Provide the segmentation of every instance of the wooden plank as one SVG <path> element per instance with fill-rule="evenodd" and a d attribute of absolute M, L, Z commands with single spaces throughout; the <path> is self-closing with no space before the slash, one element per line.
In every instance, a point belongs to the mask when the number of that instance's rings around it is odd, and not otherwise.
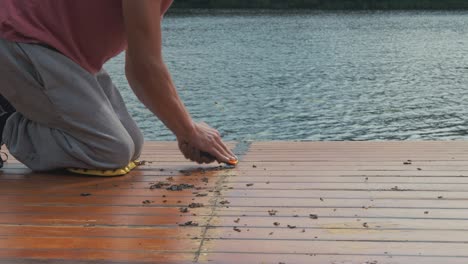
<path fill-rule="evenodd" d="M 468 192 L 458 192 L 449 190 L 447 191 L 390 191 L 356 190 L 296 190 L 292 191 L 287 189 L 280 190 L 276 189 L 274 190 L 250 188 L 243 188 L 241 189 L 227 189 L 223 191 L 223 196 L 227 198 L 233 197 L 254 198 L 258 197 L 279 198 L 304 198 L 317 199 L 324 198 L 322 199 L 331 198 L 352 199 L 356 198 L 365 199 L 396 199 L 394 200 L 403 199 L 410 199 L 431 200 L 435 199 L 452 200 L 464 200 L 468 199 Z"/>
<path fill-rule="evenodd" d="M 255 198 L 254 202 L 248 198 L 239 198 L 235 197 L 227 200 L 230 204 L 224 205 L 231 208 L 238 207 L 252 207 L 289 208 L 360 208 L 364 207 L 383 208 L 423 208 L 432 209 L 441 208 L 464 209 L 468 208 L 468 204 L 466 201 L 454 200 L 421 200 L 417 199 L 397 200 L 388 199 L 388 200 L 381 199 L 377 200 L 371 199 L 339 199 L 335 198 L 323 199 L 315 199 L 293 198 L 286 199 L 280 198 Z"/>
<path fill-rule="evenodd" d="M 49 237 L 13 236 L 8 237 L 0 237 L 0 249 L 56 249 L 88 249 L 106 250 L 110 249 L 114 250 L 153 251 L 179 251 L 194 252 L 198 249 L 199 241 L 191 239 L 148 238 L 121 238 L 117 239 L 94 237 Z M 37 243 L 39 239 L 42 243 Z"/>
<path fill-rule="evenodd" d="M 34 196 L 22 196 L 16 195 L 12 196 L 4 195 L 0 197 L 0 204 L 14 204 L 47 205 L 57 204 L 62 205 L 76 204 L 77 205 L 135 205 L 142 206 L 143 202 L 142 197 L 122 196 L 89 196 L 83 197 L 79 195 L 73 196 L 46 196 L 42 197 Z M 208 197 L 199 197 L 190 199 L 190 197 L 186 198 L 176 198 L 168 197 L 166 198 L 154 199 L 154 201 L 145 206 L 165 206 L 168 204 L 186 206 L 193 202 L 207 204 L 209 199 Z M 162 199 L 167 199 L 168 203 L 164 203 Z"/>
<path fill-rule="evenodd" d="M 460 171 L 456 170 L 450 171 L 420 171 L 415 168 L 412 170 L 388 171 L 390 170 L 363 170 L 355 171 L 351 170 L 347 171 L 330 169 L 326 170 L 295 170 L 287 172 L 278 170 L 271 170 L 262 168 L 258 168 L 254 170 L 241 170 L 237 169 L 214 173 L 217 175 L 220 174 L 243 177 L 244 176 L 248 177 L 251 176 L 291 177 L 306 176 L 310 177 L 317 176 L 331 176 L 350 177 L 361 176 L 384 177 L 390 176 L 397 177 L 468 177 L 468 171 Z M 48 180 L 64 182 L 79 182 L 89 185 L 110 182 L 117 182 L 130 181 L 135 178 L 147 176 L 149 177 L 154 176 L 154 181 L 161 180 L 161 177 L 179 177 L 184 178 L 184 174 L 177 171 L 165 171 L 161 172 L 152 170 L 140 169 L 125 177 L 111 178 L 94 178 L 86 176 L 79 176 L 67 174 L 32 174 L 14 173 L 7 168 L 3 170 L 2 178 L 9 181 L 17 179 L 20 180 L 27 179 L 33 181 Z M 190 176 L 209 177 L 211 174 L 193 173 Z"/>
<path fill-rule="evenodd" d="M 399 192 L 404 191 L 468 191 L 468 185 L 452 183 L 442 184 L 434 183 L 420 184 L 401 183 L 397 184 L 387 183 L 318 183 L 292 183 L 288 182 L 282 183 L 278 183 L 272 182 L 268 183 L 256 183 L 252 189 L 275 190 L 347 190 L 360 190 L 383 191 L 395 191 Z M 244 183 L 233 183 L 232 187 L 236 189 L 249 189 L 250 186 Z"/>
<path fill-rule="evenodd" d="M 417 263 L 432 264 L 448 263 L 453 264 L 466 264 L 468 260 L 465 258 L 443 257 L 402 256 L 382 255 L 364 256 L 355 254 L 347 255 L 330 255 L 325 254 L 321 255 L 316 253 L 304 254 L 289 254 L 239 253 L 204 253 L 201 258 L 200 263 L 222 263 L 226 264 L 249 263 L 270 264 L 287 263 L 310 264 L 322 264 L 326 263 L 337 264 L 352 264 L 356 263 L 361 264 L 394 264 L 398 263 L 405 264 L 413 264 Z"/>
<path fill-rule="evenodd" d="M 220 192 L 227 198 L 232 197 L 253 198 L 257 197 L 288 198 L 309 198 L 313 199 L 326 198 L 336 198 L 349 199 L 353 198 L 370 199 L 434 199 L 459 200 L 468 199 L 468 193 L 461 191 L 424 191 L 420 190 L 412 191 L 391 191 L 359 189 L 343 190 L 339 189 L 335 190 L 317 190 L 303 189 L 292 192 L 287 189 L 269 189 L 247 188 L 247 186 L 237 189 L 226 187 L 220 187 Z M 206 195 L 209 198 L 215 195 L 214 189 L 209 188 L 205 188 L 198 190 L 187 190 L 174 192 L 162 190 L 151 190 L 148 188 L 129 189 L 119 188 L 112 189 L 100 188 L 80 188 L 80 192 L 66 190 L 46 190 L 40 191 L 36 189 L 28 188 L 28 189 L 17 187 L 19 188 L 10 188 L 0 189 L 3 193 L 0 196 L 35 196 L 39 195 L 62 196 L 80 196 L 81 193 L 89 193 L 94 196 L 106 196 L 110 197 L 123 195 L 140 199 L 141 202 L 147 199 L 153 200 L 161 203 L 166 200 L 165 205 L 182 203 L 181 197 L 186 201 L 194 201 L 200 198 L 196 195 L 202 196 Z M 245 181 L 244 185 L 249 183 Z"/>
<path fill-rule="evenodd" d="M 300 254 L 305 255 L 309 254 L 346 255 L 350 255 L 357 254 L 370 256 L 377 255 L 383 256 L 387 255 L 398 256 L 414 256 L 437 257 L 457 257 L 468 258 L 468 244 L 462 243 L 444 243 L 436 242 L 426 243 L 416 242 L 412 243 L 392 242 L 386 242 L 380 241 L 376 242 L 348 241 L 303 241 L 281 240 L 239 240 L 231 239 L 229 240 L 212 240 L 206 241 L 202 250 L 203 253 L 247 253 L 270 254 Z"/>
<path fill-rule="evenodd" d="M 266 164 L 269 162 L 262 162 L 263 167 L 268 166 L 268 171 L 295 171 L 297 170 L 302 171 L 306 170 L 311 171 L 324 171 L 332 169 L 335 171 L 380 171 L 384 170 L 389 171 L 413 171 L 418 169 L 416 168 L 424 168 L 425 171 L 468 171 L 468 166 L 465 164 L 457 164 L 449 165 L 451 164 L 441 165 L 431 165 L 433 166 L 424 165 L 418 166 L 417 164 L 411 165 L 388 165 L 380 164 L 377 162 L 372 162 L 375 164 L 367 164 L 363 165 L 359 164 L 344 164 L 340 165 L 334 164 L 323 164 L 322 162 L 319 164 L 308 164 L 308 162 L 298 163 L 292 165 L 288 165 L 289 162 L 280 162 L 283 164 L 278 164 L 274 162 L 270 165 Z M 257 171 L 247 164 L 240 164 L 238 168 L 239 169 L 247 171 Z M 258 168 L 259 165 L 255 164 Z M 262 167 L 260 164 L 260 169 Z"/>
<path fill-rule="evenodd" d="M 312 214 L 316 215 L 320 218 L 371 218 L 392 219 L 396 218 L 407 219 L 457 219 L 459 220 L 468 219 L 468 210 L 462 209 L 442 209 L 412 208 L 376 208 L 372 207 L 356 208 L 344 208 L 340 207 L 332 208 L 295 208 L 287 207 L 283 208 L 271 207 L 230 207 L 228 208 L 220 208 L 216 210 L 216 216 L 221 217 L 228 216 L 243 219 L 245 216 L 247 220 L 250 217 L 259 217 L 270 216 L 269 211 L 271 210 L 275 210 L 275 215 L 282 217 L 303 217 L 308 218 Z"/>
<path fill-rule="evenodd" d="M 82 237 L 93 238 L 93 237 L 118 239 L 123 238 L 165 238 L 174 240 L 175 239 L 192 239 L 196 237 L 201 237 L 204 231 L 202 227 L 176 227 L 146 226 L 135 226 L 131 227 L 127 226 L 102 226 L 88 225 L 85 229 L 83 226 L 63 225 L 52 225 L 52 223 L 45 225 L 23 225 L 16 223 L 13 225 L 0 225 L 0 237 L 18 236 L 22 237 L 26 236 L 37 237 L 69 237 L 67 238 Z"/>
<path fill-rule="evenodd" d="M 423 242 L 430 243 L 434 242 L 453 243 L 468 243 L 468 230 L 463 231 L 459 230 L 431 230 L 429 233 L 428 230 L 387 230 L 365 229 L 321 229 L 299 228 L 294 229 L 282 228 L 247 228 L 240 225 L 236 227 L 240 232 L 236 231 L 229 227 L 209 229 L 206 237 L 212 240 L 270 240 L 293 241 L 362 241 L 385 242 L 398 242 L 402 243 L 417 242 Z"/>
<path fill-rule="evenodd" d="M 181 213 L 179 208 L 186 207 L 185 205 L 179 205 L 170 207 L 142 206 L 86 206 L 82 205 L 70 206 L 71 205 L 63 206 L 56 205 L 52 206 L 34 206 L 9 204 L 4 206 L 0 207 L 0 216 L 10 214 L 18 215 L 21 214 L 32 215 L 36 214 L 53 215 L 79 215 L 77 216 L 85 215 L 89 216 L 90 215 L 89 211 L 93 211 L 93 215 L 103 215 L 110 216 L 114 215 L 145 216 L 149 217 L 154 216 L 177 217 L 183 215 L 192 215 L 193 213 L 197 213 L 197 215 L 209 214 L 212 210 L 209 206 L 201 208 L 189 208 L 188 213 Z"/>
<path fill-rule="evenodd" d="M 39 249 L 21 248 L 19 249 L 0 249 L 0 263 L 18 263 L 58 263 L 62 264 L 69 263 L 86 264 L 109 263 L 153 263 L 186 264 L 193 263 L 193 252 L 162 252 L 151 250 L 114 250 L 111 248 L 105 250 L 89 249 L 49 249 Z"/>
<path fill-rule="evenodd" d="M 210 224 L 211 227 L 233 227 L 238 226 L 244 228 L 258 228 L 265 227 L 269 228 L 276 227 L 286 229 L 290 226 L 294 226 L 299 229 L 305 228 L 338 229 L 375 229 L 380 230 L 384 229 L 393 230 L 409 230 L 413 229 L 426 230 L 442 230 L 446 229 L 461 230 L 468 230 L 468 224 L 466 219 L 439 219 L 427 217 L 427 218 L 422 217 L 413 219 L 407 218 L 393 218 L 389 217 L 385 218 L 357 218 L 359 217 L 347 218 L 321 217 L 317 220 L 311 219 L 307 216 L 297 217 L 262 217 L 258 216 L 248 217 L 242 217 L 242 224 L 240 225 L 235 222 L 241 217 L 229 217 L 225 217 L 215 218 Z M 423 211 L 420 215 L 424 215 Z M 279 224 L 277 227 L 275 223 Z"/>
<path fill-rule="evenodd" d="M 177 216 L 155 215 L 157 216 L 139 215 L 75 215 L 53 214 L 36 214 L 32 215 L 24 214 L 8 215 L 2 214 L 0 220 L 0 224 L 35 225 L 66 225 L 85 226 L 89 225 L 120 226 L 165 226 L 176 227 L 181 224 L 191 221 L 197 222 L 200 225 L 206 225 L 207 216 L 203 216 L 183 215 Z"/>
<path fill-rule="evenodd" d="M 404 184 L 408 183 L 415 184 L 468 184 L 468 177 L 391 177 L 393 176 L 385 177 L 374 177 L 364 176 L 345 177 L 329 176 L 325 177 L 321 176 L 314 176 L 280 177 L 257 176 L 247 177 L 242 177 L 237 176 L 229 178 L 229 183 L 306 183 L 367 183 L 365 184 L 378 183 Z M 197 181 L 195 179 L 187 181 Z"/>
<path fill-rule="evenodd" d="M 170 208 L 146 207 L 148 208 L 128 207 L 90 207 L 92 208 L 77 206 L 73 207 L 55 206 L 10 206 L 0 208 L 0 216 L 15 215 L 13 216 L 26 215 L 33 218 L 36 215 L 55 217 L 62 217 L 66 216 L 71 217 L 76 216 L 80 217 L 89 216 L 88 210 L 92 210 L 95 217 L 130 216 L 151 217 L 155 216 L 178 219 L 183 216 L 188 217 L 192 217 L 194 213 L 200 217 L 206 217 L 211 216 L 213 208 L 193 209 L 189 209 L 187 213 L 181 213 L 178 207 Z M 315 214 L 321 217 L 332 217 L 341 218 L 345 217 L 376 218 L 419 218 L 468 219 L 468 211 L 463 209 L 437 209 L 415 208 L 376 208 L 372 207 L 358 208 L 345 208 L 341 207 L 331 208 L 295 208 L 288 207 L 284 208 L 276 208 L 276 215 L 290 217 L 294 216 L 307 217 L 311 214 Z M 216 216 L 249 217 L 269 216 L 268 211 L 276 207 L 236 207 L 222 208 L 216 209 Z M 424 214 L 427 210 L 428 214 Z"/>
<path fill-rule="evenodd" d="M 331 169 L 324 171 L 319 171 L 297 170 L 288 172 L 282 171 L 271 170 L 263 169 L 252 171 L 239 171 L 234 175 L 243 176 L 260 176 L 283 177 L 287 175 L 292 177 L 299 176 L 336 176 L 347 177 L 358 176 L 385 177 L 389 176 L 400 177 L 464 177 L 468 176 L 468 171 L 418 171 L 417 169 L 408 171 L 387 171 L 383 170 L 371 171 L 373 170 L 365 171 L 336 171 L 331 168 Z"/>

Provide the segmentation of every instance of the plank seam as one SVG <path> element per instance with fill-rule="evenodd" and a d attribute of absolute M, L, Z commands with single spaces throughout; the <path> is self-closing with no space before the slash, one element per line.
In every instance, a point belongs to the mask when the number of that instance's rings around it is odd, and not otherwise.
<path fill-rule="evenodd" d="M 214 219 L 216 212 L 218 202 L 222 197 L 220 193 L 223 188 L 226 179 L 234 175 L 226 172 L 219 175 L 219 178 L 215 185 L 214 190 L 215 196 L 211 199 L 210 203 L 212 204 L 211 208 L 211 212 L 206 225 L 202 233 L 199 247 L 195 254 L 194 262 L 198 263 L 203 246 L 207 238 L 208 229 L 209 229 L 211 221 Z M 245 154 L 249 151 L 252 142 L 248 141 L 239 141 L 236 145 L 233 151 L 237 156 L 239 161 L 242 162 Z"/>

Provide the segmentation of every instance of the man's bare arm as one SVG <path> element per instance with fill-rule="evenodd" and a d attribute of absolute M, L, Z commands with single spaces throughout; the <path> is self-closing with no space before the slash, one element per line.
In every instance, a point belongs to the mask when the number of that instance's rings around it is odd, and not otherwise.
<path fill-rule="evenodd" d="M 200 151 L 207 152 L 221 162 L 228 162 L 236 157 L 234 155 L 222 141 L 218 132 L 207 125 L 194 123 L 184 105 L 180 99 L 170 74 L 163 60 L 162 51 L 162 44 L 161 21 L 162 6 L 167 6 L 169 0 L 123 0 L 123 6 L 128 47 L 126 53 L 126 75 L 131 87 L 140 101 L 162 121 L 176 136 L 178 141 Z M 207 161 L 195 158 L 188 156 L 196 161 Z"/>

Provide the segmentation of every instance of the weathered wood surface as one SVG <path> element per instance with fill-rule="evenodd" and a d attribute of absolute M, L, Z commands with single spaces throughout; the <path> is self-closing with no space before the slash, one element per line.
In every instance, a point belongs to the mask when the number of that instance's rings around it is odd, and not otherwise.
<path fill-rule="evenodd" d="M 217 165 L 201 166 L 185 161 L 174 142 L 147 142 L 142 159 L 149 162 L 126 176 L 113 178 L 102 178 L 74 175 L 62 172 L 46 173 L 33 173 L 14 160 L 8 162 L 0 175 L 0 263 L 316 263 L 468 263 L 468 142 L 272 142 L 232 143 L 242 161 L 235 169 L 219 169 Z M 193 188 L 177 191 L 149 187 L 160 182 L 172 185 L 193 184 Z M 190 203 L 203 203 L 203 208 L 189 208 Z M 190 221 L 198 226 L 179 226 Z M 181 208 L 187 208 L 187 212 L 181 212 Z"/>

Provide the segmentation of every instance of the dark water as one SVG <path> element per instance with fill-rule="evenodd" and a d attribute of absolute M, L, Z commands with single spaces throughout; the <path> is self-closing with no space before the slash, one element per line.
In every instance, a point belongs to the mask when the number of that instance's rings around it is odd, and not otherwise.
<path fill-rule="evenodd" d="M 468 13 L 454 12 L 379 12 L 370 13 L 263 12 L 218 11 L 171 15 L 166 17 L 164 24 L 164 46 L 165 58 L 182 97 L 196 120 L 203 120 L 222 131 L 227 140 L 240 140 L 443 140 L 468 138 Z M 123 59 L 121 55 L 106 65 L 127 100 L 130 110 L 149 140 L 171 140 L 175 137 L 132 96 L 123 74 Z"/>

